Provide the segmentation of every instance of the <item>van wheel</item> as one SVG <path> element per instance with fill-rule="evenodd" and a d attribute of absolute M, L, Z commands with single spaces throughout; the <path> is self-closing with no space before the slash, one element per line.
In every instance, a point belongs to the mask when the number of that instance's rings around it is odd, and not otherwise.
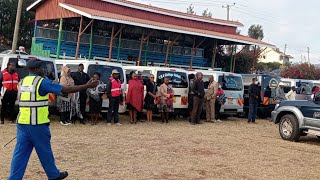
<path fill-rule="evenodd" d="M 298 141 L 300 137 L 300 133 L 299 126 L 297 118 L 294 115 L 288 114 L 284 116 L 283 116 L 280 121 L 279 128 L 279 132 L 282 139 L 290 141 Z"/>
<path fill-rule="evenodd" d="M 320 139 L 320 136 L 317 136 L 318 139 Z"/>

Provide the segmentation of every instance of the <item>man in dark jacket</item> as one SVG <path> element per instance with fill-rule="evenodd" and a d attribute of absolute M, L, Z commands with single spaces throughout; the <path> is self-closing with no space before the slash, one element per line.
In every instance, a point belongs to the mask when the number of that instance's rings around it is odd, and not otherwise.
<path fill-rule="evenodd" d="M 88 75 L 84 72 L 84 66 L 83 64 L 79 64 L 78 67 L 78 72 L 73 72 L 71 75 L 74 80 L 76 86 L 77 85 L 83 85 L 87 83 L 90 79 Z M 84 90 L 79 92 L 80 96 L 80 110 L 83 117 L 85 120 L 86 116 L 85 110 L 86 108 L 86 103 L 87 97 L 86 90 Z M 84 121 L 83 123 L 82 119 L 80 123 L 84 124 Z"/>
<path fill-rule="evenodd" d="M 202 109 L 204 98 L 205 93 L 204 88 L 203 75 L 201 72 L 196 73 L 196 79 L 193 84 L 193 89 L 192 89 L 194 93 L 193 102 L 193 107 L 191 119 L 191 124 L 193 125 L 197 124 L 201 124 L 200 119 L 200 117 Z"/>
<path fill-rule="evenodd" d="M 252 79 L 252 83 L 249 87 L 249 91 L 248 89 L 249 95 L 249 108 L 248 119 L 248 123 L 253 122 L 251 123 L 255 123 L 257 113 L 257 109 L 260 102 L 260 90 L 258 86 L 258 82 L 256 78 L 254 78 Z"/>
<path fill-rule="evenodd" d="M 194 74 L 190 74 L 188 78 L 189 78 L 189 87 L 188 102 L 188 110 L 190 114 L 190 117 L 188 117 L 189 121 L 190 123 L 191 121 L 192 112 L 193 106 L 193 98 L 194 94 L 193 89 L 194 84 L 195 76 Z"/>

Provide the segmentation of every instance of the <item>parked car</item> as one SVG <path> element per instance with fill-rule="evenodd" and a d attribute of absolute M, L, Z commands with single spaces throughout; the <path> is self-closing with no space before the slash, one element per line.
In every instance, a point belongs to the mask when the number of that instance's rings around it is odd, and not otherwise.
<path fill-rule="evenodd" d="M 275 110 L 271 112 L 272 119 L 275 124 L 279 124 L 279 132 L 282 139 L 290 141 L 298 141 L 301 136 L 305 136 L 308 134 L 316 135 L 320 139 L 320 94 L 317 94 L 313 100 L 304 100 L 286 101 L 282 101 L 281 103 L 276 105 Z"/>

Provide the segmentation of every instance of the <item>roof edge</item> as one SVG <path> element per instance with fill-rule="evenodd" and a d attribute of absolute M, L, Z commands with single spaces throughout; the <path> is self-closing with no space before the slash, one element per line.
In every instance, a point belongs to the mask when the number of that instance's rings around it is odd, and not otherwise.
<path fill-rule="evenodd" d="M 35 7 L 37 7 L 39 4 L 40 3 L 44 0 L 38 0 L 36 1 L 27 7 L 26 11 L 33 11 Z"/>
<path fill-rule="evenodd" d="M 174 14 L 167 12 L 162 11 L 150 8 L 144 7 L 138 5 L 130 4 L 129 3 L 134 3 L 136 4 L 145 5 L 143 4 L 134 2 L 126 0 L 118 1 L 120 0 L 102 0 L 100 1 L 108 2 L 114 4 L 132 8 L 141 10 L 155 13 L 175 17 L 191 20 L 199 21 L 208 23 L 212 23 L 216 24 L 221 25 L 236 27 L 242 27 L 244 26 L 242 23 L 234 21 L 229 21 L 229 23 L 228 24 L 227 20 L 222 20 L 221 18 L 221 21 L 227 21 L 225 22 L 219 22 L 220 19 L 211 18 L 210 20 L 208 19 L 201 18 L 201 16 L 193 15 L 187 16 L 187 13 L 165 9 L 166 10 L 173 12 L 185 14 L 185 15 Z M 160 9 L 164 9 L 165 8 L 155 7 L 156 8 Z M 125 1 L 130 2 L 128 3 L 125 2 Z"/>

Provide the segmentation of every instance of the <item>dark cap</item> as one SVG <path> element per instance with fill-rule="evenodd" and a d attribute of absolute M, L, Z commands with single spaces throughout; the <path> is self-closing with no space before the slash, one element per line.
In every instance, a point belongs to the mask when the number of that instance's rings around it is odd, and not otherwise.
<path fill-rule="evenodd" d="M 29 60 L 27 63 L 27 68 L 40 68 L 43 62 L 39 60 L 35 59 L 31 59 L 33 60 Z"/>

